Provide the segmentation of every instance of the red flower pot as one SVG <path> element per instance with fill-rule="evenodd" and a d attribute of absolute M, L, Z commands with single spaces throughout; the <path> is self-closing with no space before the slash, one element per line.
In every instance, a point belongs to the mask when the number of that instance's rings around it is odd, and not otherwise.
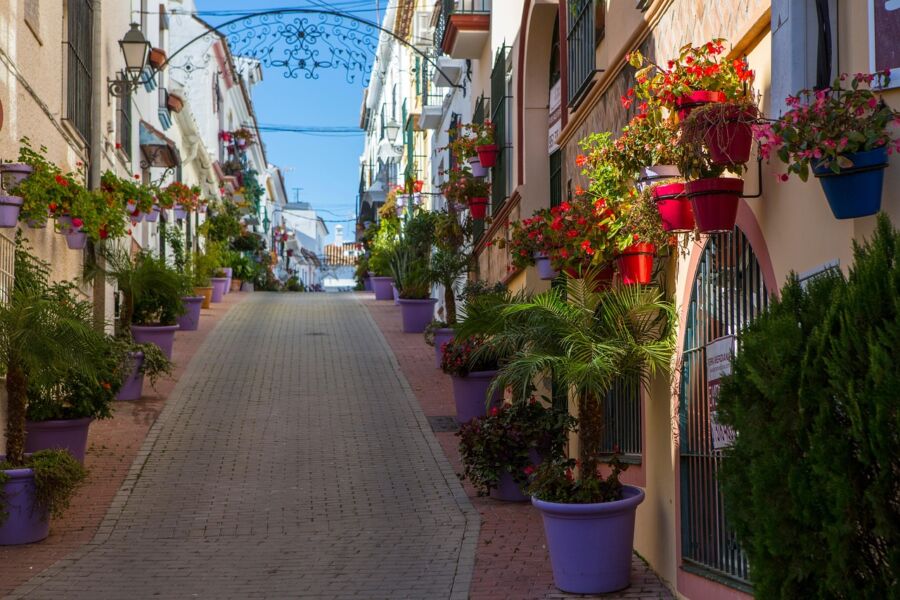
<path fill-rule="evenodd" d="M 637 243 L 625 249 L 616 259 L 617 266 L 624 284 L 632 285 L 635 284 L 646 284 L 650 283 L 652 276 L 653 260 L 655 255 L 656 249 L 655 245 L 648 243 Z"/>
<path fill-rule="evenodd" d="M 494 144 L 489 144 L 491 145 L 477 146 L 476 149 L 481 165 L 486 168 L 492 168 L 496 163 L 498 152 L 498 147 Z"/>
<path fill-rule="evenodd" d="M 705 134 L 704 141 L 709 151 L 712 162 L 716 164 L 725 165 L 743 164 L 749 161 L 752 147 L 752 130 L 747 120 L 753 116 L 736 106 L 730 110 L 725 122 L 709 128 Z"/>
<path fill-rule="evenodd" d="M 676 104 L 679 119 L 683 120 L 690 114 L 691 110 L 705 104 L 725 102 L 726 98 L 725 93 L 714 91 L 693 91 L 677 99 Z"/>
<path fill-rule="evenodd" d="M 473 219 L 482 220 L 485 218 L 488 201 L 488 198 L 484 197 L 477 197 L 468 199 L 468 206 Z"/>
<path fill-rule="evenodd" d="M 699 231 L 704 233 L 731 232 L 734 228 L 737 209 L 739 199 L 743 192 L 743 179 L 719 177 L 703 179 L 687 182 L 686 191 L 691 200 L 693 212 Z"/>
<path fill-rule="evenodd" d="M 662 220 L 663 230 L 670 232 L 684 232 L 694 230 L 695 222 L 690 198 L 685 194 L 685 183 L 673 183 L 671 184 L 661 185 L 653 189 L 653 195 Z"/>

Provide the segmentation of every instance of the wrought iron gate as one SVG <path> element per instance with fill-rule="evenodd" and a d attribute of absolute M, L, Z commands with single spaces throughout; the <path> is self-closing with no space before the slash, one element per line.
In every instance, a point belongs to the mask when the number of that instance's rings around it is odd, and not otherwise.
<path fill-rule="evenodd" d="M 713 235 L 709 238 L 698 266 L 685 321 L 685 336 L 679 400 L 681 526 L 682 556 L 685 568 L 744 589 L 750 582 L 746 555 L 729 528 L 716 476 L 722 457 L 721 451 L 713 448 L 710 423 L 710 411 L 706 373 L 705 346 L 719 337 L 736 334 L 768 305 L 768 294 L 756 256 L 743 232 L 736 228 L 733 233 Z"/>

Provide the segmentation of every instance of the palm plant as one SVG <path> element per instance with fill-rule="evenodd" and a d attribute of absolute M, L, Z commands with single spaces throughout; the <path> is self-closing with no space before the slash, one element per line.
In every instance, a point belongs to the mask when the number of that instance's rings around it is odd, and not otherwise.
<path fill-rule="evenodd" d="M 444 302 L 446 322 L 449 326 L 455 325 L 457 318 L 456 295 L 455 285 L 462 276 L 467 273 L 471 260 L 470 255 L 461 251 L 443 248 L 439 248 L 431 255 L 431 271 L 434 282 L 443 286 L 444 290 Z"/>
<path fill-rule="evenodd" d="M 33 258 L 18 238 L 15 254 L 15 280 L 6 302 L 0 304 L 0 361 L 5 369 L 8 406 L 6 433 L 6 462 L 13 467 L 24 465 L 25 429 L 29 385 L 52 386 L 74 370 L 96 381 L 96 371 L 92 360 L 96 355 L 96 349 L 105 345 L 104 335 L 93 328 L 91 312 L 60 286 L 49 284 L 47 266 Z"/>
<path fill-rule="evenodd" d="M 536 381 L 549 376 L 557 386 L 571 391 L 578 403 L 580 452 L 583 472 L 593 473 L 598 462 L 604 425 L 602 403 L 616 381 L 624 377 L 634 377 L 645 385 L 659 372 L 667 369 L 674 347 L 673 327 L 674 308 L 657 288 L 640 286 L 617 286 L 597 291 L 591 273 L 583 279 L 567 278 L 566 286 L 532 296 L 524 295 L 503 300 L 487 298 L 468 305 L 466 317 L 458 328 L 458 336 L 485 335 L 488 341 L 477 352 L 505 358 L 492 385 L 493 389 L 511 387 L 525 397 Z"/>

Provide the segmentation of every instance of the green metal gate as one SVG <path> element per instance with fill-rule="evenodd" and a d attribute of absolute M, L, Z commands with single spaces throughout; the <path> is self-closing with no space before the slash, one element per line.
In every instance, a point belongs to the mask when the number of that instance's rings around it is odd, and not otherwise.
<path fill-rule="evenodd" d="M 682 556 L 685 569 L 746 590 L 750 582 L 747 558 L 728 525 L 716 475 L 722 458 L 722 451 L 713 447 L 711 432 L 709 400 L 707 386 L 705 351 L 706 345 L 717 338 L 736 334 L 767 307 L 769 295 L 755 254 L 743 232 L 736 228 L 733 233 L 710 236 L 700 260 L 687 311 L 683 359 L 681 371 L 679 414 L 681 523 Z"/>

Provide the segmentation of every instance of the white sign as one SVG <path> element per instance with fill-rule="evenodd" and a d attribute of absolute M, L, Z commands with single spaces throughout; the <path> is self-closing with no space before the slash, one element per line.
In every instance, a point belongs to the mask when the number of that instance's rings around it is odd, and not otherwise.
<path fill-rule="evenodd" d="M 558 149 L 557 139 L 561 131 L 562 111 L 561 106 L 561 80 L 559 80 L 550 88 L 549 107 L 549 112 L 548 151 L 550 155 Z"/>
<path fill-rule="evenodd" d="M 725 376 L 730 375 L 732 370 L 732 360 L 735 351 L 736 339 L 732 336 L 725 336 L 709 343 L 706 347 L 706 361 L 707 381 L 710 421 L 710 427 L 713 449 L 721 449 L 729 446 L 734 442 L 735 434 L 732 428 L 719 424 L 717 414 L 717 404 L 721 380 Z"/>

